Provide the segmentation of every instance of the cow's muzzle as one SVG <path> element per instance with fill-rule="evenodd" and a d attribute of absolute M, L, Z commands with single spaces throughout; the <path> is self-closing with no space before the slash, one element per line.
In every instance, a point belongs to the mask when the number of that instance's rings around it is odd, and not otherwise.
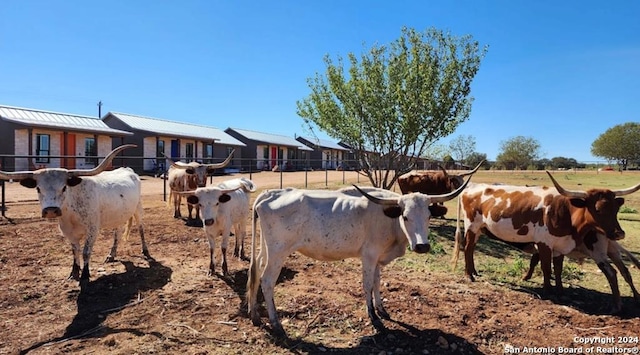
<path fill-rule="evenodd" d="M 214 219 L 205 219 L 204 223 L 206 226 L 210 226 L 214 224 Z"/>
<path fill-rule="evenodd" d="M 421 254 L 424 253 L 428 253 L 430 250 L 430 244 L 417 244 L 415 247 L 414 251 Z"/>
<path fill-rule="evenodd" d="M 61 209 L 58 207 L 47 207 L 42 210 L 42 217 L 51 219 L 52 218 L 57 218 L 61 216 Z"/>

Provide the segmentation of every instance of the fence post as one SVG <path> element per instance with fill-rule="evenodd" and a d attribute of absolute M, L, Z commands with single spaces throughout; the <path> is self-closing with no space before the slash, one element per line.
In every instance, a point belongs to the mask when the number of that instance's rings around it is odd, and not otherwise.
<path fill-rule="evenodd" d="M 1 211 L 2 217 L 6 217 L 5 213 L 6 209 L 5 198 L 5 180 L 0 180 L 1 189 L 2 191 L 1 192 L 2 196 L 1 197 L 1 205 L 0 209 Z"/>
<path fill-rule="evenodd" d="M 329 186 L 328 185 L 328 169 L 325 164 L 325 187 Z"/>
<path fill-rule="evenodd" d="M 280 176 L 280 189 L 284 188 L 283 187 L 283 170 L 284 170 L 282 166 L 282 164 L 280 164 L 281 166 L 279 170 Z"/>
<path fill-rule="evenodd" d="M 167 183 L 168 179 L 167 175 L 167 171 L 164 171 L 162 175 L 163 181 L 163 201 L 165 201 L 166 203 L 167 199 L 166 195 L 167 193 Z"/>

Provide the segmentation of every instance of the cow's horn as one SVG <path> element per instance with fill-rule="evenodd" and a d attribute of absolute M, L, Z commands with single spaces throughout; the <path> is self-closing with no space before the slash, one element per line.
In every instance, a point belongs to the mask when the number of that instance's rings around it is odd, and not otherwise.
<path fill-rule="evenodd" d="M 615 196 L 623 196 L 637 191 L 640 190 L 640 184 L 639 184 L 632 187 L 626 189 L 620 190 L 615 190 L 611 191 L 614 192 Z"/>
<path fill-rule="evenodd" d="M 118 153 L 125 149 L 130 148 L 134 148 L 138 146 L 134 144 L 127 144 L 117 147 L 109 153 L 99 165 L 92 169 L 77 169 L 69 170 L 69 174 L 77 176 L 91 176 L 99 174 L 107 168 Z"/>
<path fill-rule="evenodd" d="M 551 174 L 549 171 L 546 171 L 553 183 L 555 187 L 561 195 L 562 195 L 569 198 L 586 198 L 587 196 L 586 192 L 578 190 L 568 190 L 562 187 L 555 179 Z"/>
<path fill-rule="evenodd" d="M 22 171 L 10 172 L 0 171 L 0 179 L 5 180 L 20 180 L 29 178 L 33 176 L 33 172 L 31 171 Z"/>
<path fill-rule="evenodd" d="M 445 177 L 449 176 L 448 175 L 447 171 L 440 165 L 437 166 L 443 171 Z"/>
<path fill-rule="evenodd" d="M 466 182 L 457 189 L 456 190 L 446 194 L 438 195 L 428 195 L 430 198 L 432 203 L 442 203 L 450 200 L 458 196 L 466 187 L 470 181 L 471 180 L 471 176 L 465 181 Z"/>
<path fill-rule="evenodd" d="M 365 197 L 372 202 L 382 205 L 398 205 L 398 200 L 394 198 L 390 199 L 386 199 L 375 197 L 371 195 L 364 191 L 354 184 L 353 186 Z"/>
<path fill-rule="evenodd" d="M 226 166 L 231 162 L 235 149 L 234 149 L 225 160 L 221 163 L 210 164 L 206 164 L 206 167 L 210 169 L 217 169 L 222 168 Z"/>
<path fill-rule="evenodd" d="M 483 159 L 472 171 L 465 173 L 459 175 L 459 177 L 462 177 L 474 174 L 480 167 L 485 161 Z"/>

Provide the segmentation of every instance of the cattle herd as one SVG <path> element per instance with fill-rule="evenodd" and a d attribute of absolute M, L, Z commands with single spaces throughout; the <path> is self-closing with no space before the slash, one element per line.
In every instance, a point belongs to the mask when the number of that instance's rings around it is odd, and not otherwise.
<path fill-rule="evenodd" d="M 640 184 L 623 190 L 594 189 L 575 191 L 565 189 L 549 174 L 553 187 L 536 187 L 470 183 L 471 177 L 480 166 L 462 175 L 451 175 L 443 168 L 441 172 L 407 173 L 397 180 L 403 194 L 376 188 L 355 186 L 334 191 L 290 188 L 263 190 L 250 207 L 250 194 L 258 190 L 253 182 L 244 178 L 227 180 L 216 185 L 205 186 L 210 170 L 225 167 L 231 160 L 232 153 L 223 163 L 214 164 L 170 162 L 168 177 L 175 217 L 179 219 L 181 199 L 185 196 L 189 210 L 189 223 L 200 219 L 210 247 L 209 274 L 215 276 L 214 243 L 221 235 L 222 275 L 229 275 L 226 252 L 230 235 L 236 237 L 233 256 L 245 258 L 244 244 L 247 220 L 252 217 L 252 241 L 246 289 L 247 312 L 254 325 L 262 324 L 258 308 L 258 292 L 261 287 L 272 331 L 279 336 L 287 336 L 277 316 L 274 300 L 274 287 L 287 257 L 296 252 L 324 262 L 358 257 L 362 264 L 362 283 L 369 319 L 378 331 L 386 329 L 381 319 L 391 318 L 383 306 L 380 290 L 381 268 L 409 250 L 419 253 L 429 253 L 429 225 L 431 216 L 443 216 L 447 211 L 442 203 L 458 197 L 454 255 L 452 261 L 454 268 L 460 251 L 464 252 L 465 276 L 472 281 L 477 274 L 473 254 L 480 235 L 485 235 L 516 246 L 532 254 L 530 268 L 524 279 L 530 278 L 533 268 L 540 262 L 543 274 L 543 293 L 551 294 L 551 272 L 555 277 L 555 292 L 562 292 L 561 273 L 564 255 L 592 258 L 608 280 L 613 295 L 612 312 L 620 312 L 622 306 L 615 269 L 608 263 L 610 259 L 630 286 L 636 301 L 640 304 L 640 296 L 621 257 L 623 253 L 640 269 L 640 262 L 617 242 L 625 236 L 616 216 L 625 199 L 620 197 L 640 190 Z M 140 178 L 130 168 L 107 169 L 117 154 L 133 145 L 123 145 L 115 149 L 96 167 L 90 170 L 54 168 L 17 172 L 0 172 L 0 179 L 14 179 L 27 188 L 36 188 L 43 218 L 57 219 L 62 233 L 72 246 L 73 263 L 69 278 L 79 280 L 81 288 L 91 287 L 89 266 L 93 245 L 101 229 L 114 230 L 114 241 L 106 261 L 115 261 L 119 239 L 129 234 L 134 223 L 138 225 L 144 257 L 152 259 L 145 241 L 142 212 Z M 459 230 L 462 218 L 464 230 Z"/>

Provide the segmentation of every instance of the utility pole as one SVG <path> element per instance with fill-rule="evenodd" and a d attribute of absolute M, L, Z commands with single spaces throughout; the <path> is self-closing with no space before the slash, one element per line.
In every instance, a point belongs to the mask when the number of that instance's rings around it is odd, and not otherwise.
<path fill-rule="evenodd" d="M 101 100 L 100 100 L 97 105 L 98 107 L 98 118 L 100 119 L 102 115 L 101 114 L 101 108 L 103 104 Z"/>

